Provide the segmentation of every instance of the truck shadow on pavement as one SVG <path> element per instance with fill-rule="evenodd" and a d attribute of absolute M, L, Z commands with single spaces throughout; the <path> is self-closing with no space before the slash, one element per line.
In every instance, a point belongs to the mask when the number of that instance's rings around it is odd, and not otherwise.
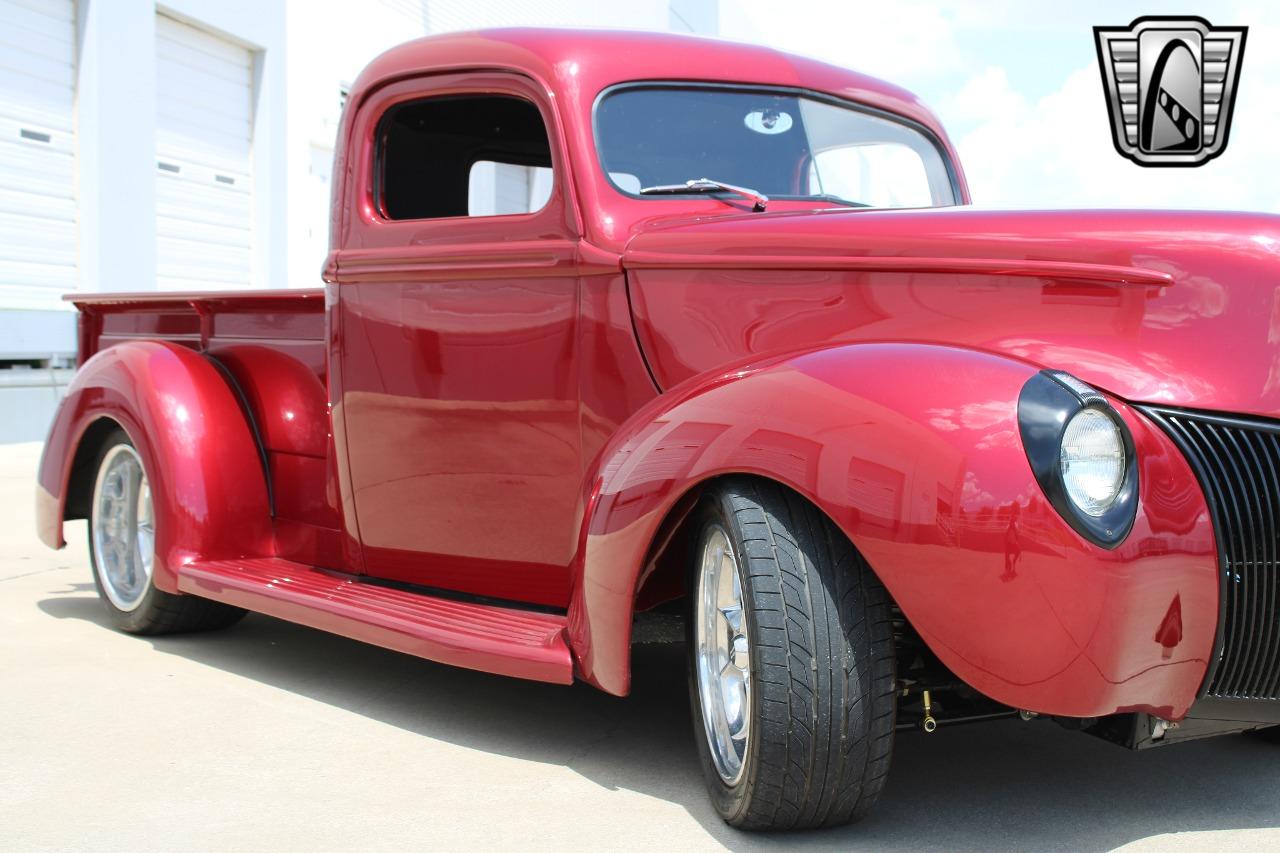
<path fill-rule="evenodd" d="M 1243 737 L 1227 737 L 1136 754 L 1044 721 L 1007 721 L 939 730 L 936 734 L 900 733 L 887 789 L 872 817 L 859 825 L 823 832 L 765 836 L 741 833 L 724 826 L 708 805 L 695 755 L 687 704 L 683 651 L 679 645 L 637 646 L 633 695 L 620 700 L 580 684 L 569 688 L 503 678 L 443 666 L 251 613 L 239 626 L 216 634 L 139 638 L 156 649 L 438 740 L 519 759 L 564 766 L 606 789 L 627 789 L 680 805 L 717 841 L 735 850 L 844 847 L 883 850 L 1108 850 L 1132 841 L 1168 833 L 1280 826 L 1280 748 Z M 56 618 L 87 620 L 110 630 L 90 585 L 76 583 L 67 593 L 39 601 L 40 610 Z"/>

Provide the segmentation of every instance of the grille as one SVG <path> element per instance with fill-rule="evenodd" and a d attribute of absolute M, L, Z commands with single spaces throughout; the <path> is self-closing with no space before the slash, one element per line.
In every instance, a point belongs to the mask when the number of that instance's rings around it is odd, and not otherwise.
<path fill-rule="evenodd" d="M 1209 674 L 1207 695 L 1223 698 L 1280 699 L 1280 524 L 1277 519 L 1280 506 L 1280 422 L 1153 407 L 1142 407 L 1179 446 L 1198 476 L 1210 505 L 1220 554 L 1222 607 L 1219 628 L 1219 654 Z"/>

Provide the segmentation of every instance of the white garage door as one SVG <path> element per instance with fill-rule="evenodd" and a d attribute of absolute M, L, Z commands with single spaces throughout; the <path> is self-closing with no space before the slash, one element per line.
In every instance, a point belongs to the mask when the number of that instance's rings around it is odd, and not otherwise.
<path fill-rule="evenodd" d="M 217 36 L 164 15 L 157 15 L 157 274 L 160 288 L 201 290 L 249 287 L 252 237 L 252 180 L 251 171 L 253 64 L 251 51 Z"/>
<path fill-rule="evenodd" d="M 0 0 L 0 308 L 59 308 L 60 294 L 76 288 L 76 237 L 74 109 L 75 10 L 72 0 Z"/>

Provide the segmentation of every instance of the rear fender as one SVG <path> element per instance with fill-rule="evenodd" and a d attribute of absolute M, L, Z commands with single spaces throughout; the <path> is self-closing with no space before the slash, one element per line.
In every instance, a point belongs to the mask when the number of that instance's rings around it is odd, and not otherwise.
<path fill-rule="evenodd" d="M 320 376 L 298 358 L 270 347 L 256 344 L 239 343 L 212 347 L 208 353 L 231 372 L 252 414 L 262 446 L 266 452 L 324 458 L 330 455 L 330 443 L 327 392 Z"/>
<path fill-rule="evenodd" d="M 913 344 L 853 344 L 809 351 L 686 383 L 654 401 L 620 429 L 596 463 L 575 573 L 568 627 L 581 678 L 619 695 L 629 690 L 630 632 L 639 580 L 665 521 L 683 497 L 713 478 L 728 474 L 758 475 L 782 483 L 816 504 L 857 546 L 928 646 L 962 679 L 998 701 L 1024 709 L 1082 717 L 1142 706 L 1175 718 L 1193 701 L 1213 645 L 1218 597 L 1213 538 L 1199 488 L 1182 458 L 1163 434 L 1120 401 L 1112 401 L 1133 432 L 1139 462 L 1140 508 L 1133 530 L 1122 545 L 1108 552 L 1081 538 L 1048 503 L 1033 476 L 1019 437 L 1016 406 L 1022 387 L 1040 368 L 1015 359 L 954 347 Z M 1172 613 L 1179 622 L 1177 632 L 1161 631 Z"/>
<path fill-rule="evenodd" d="M 40 464 L 37 491 L 37 523 L 40 539 L 53 548 L 65 546 L 62 527 L 72 476 L 93 478 L 93 470 L 72 467 L 85 436 L 101 437 L 104 418 L 123 428 L 139 451 L 151 482 L 157 526 L 155 584 L 164 591 L 177 592 L 176 572 L 189 561 L 271 555 L 273 547 L 268 495 L 258 447 L 237 397 L 219 370 L 201 354 L 169 343 L 130 340 L 97 353 L 80 368 L 56 414 Z"/>

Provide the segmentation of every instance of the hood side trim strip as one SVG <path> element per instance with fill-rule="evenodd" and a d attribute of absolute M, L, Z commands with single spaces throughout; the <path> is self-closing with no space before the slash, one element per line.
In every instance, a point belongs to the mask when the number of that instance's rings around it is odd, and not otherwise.
<path fill-rule="evenodd" d="M 925 258 L 857 256 L 757 255 L 722 256 L 633 251 L 624 255 L 624 266 L 629 269 L 711 269 L 730 270 L 793 269 L 877 272 L 976 274 L 1064 279 L 1136 286 L 1167 287 L 1173 284 L 1172 274 L 1139 267 L 1061 261 L 981 258 Z"/>

